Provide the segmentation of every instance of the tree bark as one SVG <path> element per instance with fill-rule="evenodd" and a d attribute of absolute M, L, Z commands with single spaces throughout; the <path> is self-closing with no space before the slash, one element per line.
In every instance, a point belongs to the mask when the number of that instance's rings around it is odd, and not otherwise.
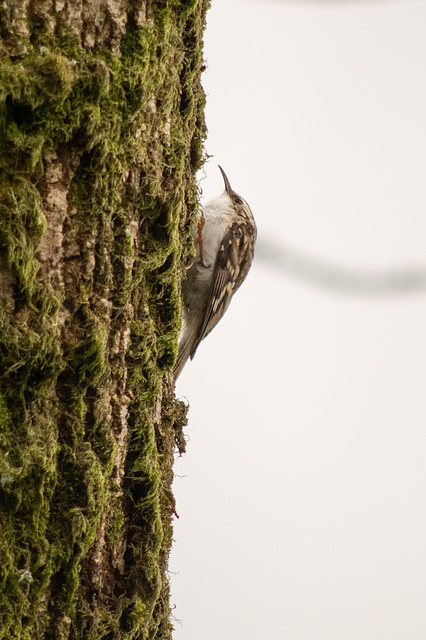
<path fill-rule="evenodd" d="M 203 31 L 208 0 L 8 0 L 0 9 L 0 639 L 114 639 L 171 638 L 171 630 L 167 566 L 175 508 L 171 488 L 174 448 L 183 449 L 186 407 L 175 399 L 171 372 L 176 356 L 180 317 L 181 265 L 192 252 L 191 231 L 197 207 L 194 174 L 202 162 L 204 96 L 200 83 Z"/>

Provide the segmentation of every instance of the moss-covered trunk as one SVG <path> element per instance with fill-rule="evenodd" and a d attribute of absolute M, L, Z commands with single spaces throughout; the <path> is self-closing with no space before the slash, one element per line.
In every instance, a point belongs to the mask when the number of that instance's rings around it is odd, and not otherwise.
<path fill-rule="evenodd" d="M 204 97 L 200 84 L 203 32 L 207 0 L 99 0 L 81 3 L 73 0 L 9 0 L 0 6 L 0 609 L 0 639 L 96 639 L 170 638 L 167 568 L 174 504 L 171 488 L 174 443 L 181 445 L 185 408 L 175 400 L 170 372 L 176 355 L 180 316 L 180 263 L 190 249 L 190 230 L 196 207 L 195 170 L 201 165 Z"/>

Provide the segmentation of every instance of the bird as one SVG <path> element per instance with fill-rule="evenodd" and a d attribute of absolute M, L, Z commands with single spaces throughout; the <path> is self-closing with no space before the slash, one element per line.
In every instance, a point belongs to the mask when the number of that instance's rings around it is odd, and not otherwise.
<path fill-rule="evenodd" d="M 180 333 L 178 354 L 172 375 L 176 381 L 188 359 L 192 360 L 200 343 L 212 330 L 223 316 L 229 305 L 234 294 L 247 276 L 253 260 L 257 233 L 256 224 L 250 207 L 246 201 L 232 189 L 229 180 L 221 166 L 218 165 L 223 177 L 225 188 L 222 194 L 210 202 L 199 212 L 198 223 L 194 231 L 195 257 L 187 271 L 187 275 L 182 284 L 182 328 Z"/>

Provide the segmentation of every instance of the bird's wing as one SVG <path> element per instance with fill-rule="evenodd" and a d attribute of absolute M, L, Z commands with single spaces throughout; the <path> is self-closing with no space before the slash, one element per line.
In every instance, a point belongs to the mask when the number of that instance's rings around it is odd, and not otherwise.
<path fill-rule="evenodd" d="M 215 264 L 210 293 L 204 317 L 192 346 L 190 355 L 192 359 L 200 343 L 216 325 L 222 317 L 228 307 L 232 297 L 244 280 L 250 268 L 254 253 L 255 231 L 250 225 L 239 222 L 229 226 L 223 238 Z"/>

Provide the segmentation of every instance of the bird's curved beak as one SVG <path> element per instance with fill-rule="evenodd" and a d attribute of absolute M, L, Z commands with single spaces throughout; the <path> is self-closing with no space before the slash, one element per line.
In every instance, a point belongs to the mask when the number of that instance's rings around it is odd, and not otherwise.
<path fill-rule="evenodd" d="M 225 190 L 229 195 L 232 191 L 232 189 L 229 181 L 224 171 L 220 165 L 218 165 L 223 177 L 224 182 L 225 186 Z"/>

